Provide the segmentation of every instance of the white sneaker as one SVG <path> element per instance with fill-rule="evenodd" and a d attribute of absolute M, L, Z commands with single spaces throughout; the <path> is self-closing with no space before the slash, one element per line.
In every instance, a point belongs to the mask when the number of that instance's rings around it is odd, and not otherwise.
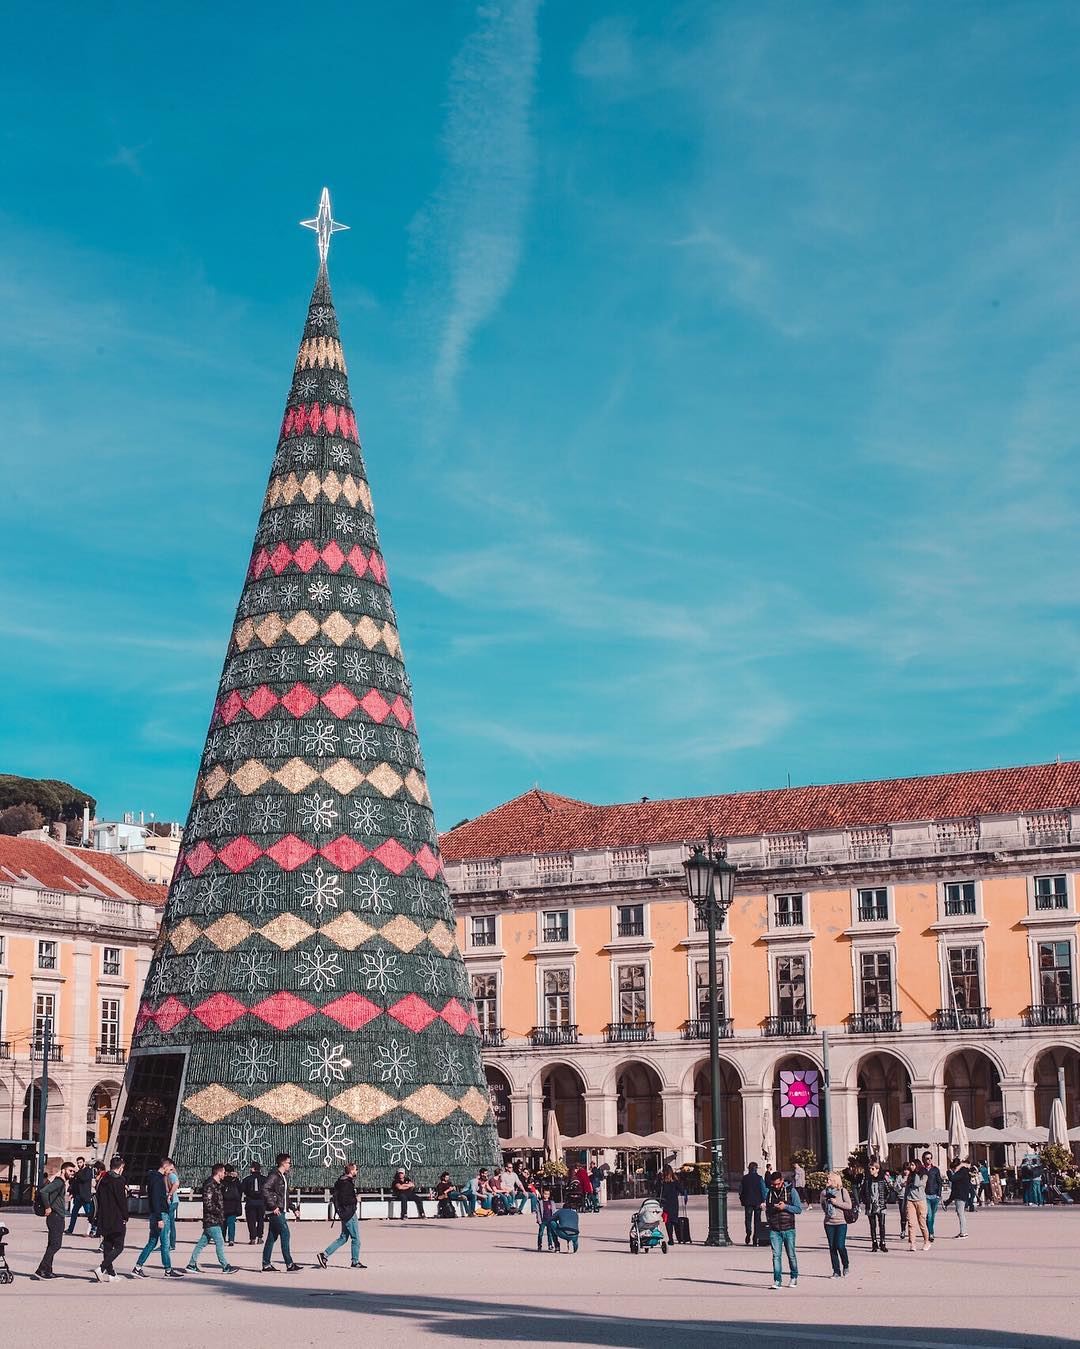
<path fill-rule="evenodd" d="M 103 1282 L 106 1280 L 106 1276 L 100 1267 L 95 1267 L 93 1271 L 93 1277 L 99 1282 Z"/>

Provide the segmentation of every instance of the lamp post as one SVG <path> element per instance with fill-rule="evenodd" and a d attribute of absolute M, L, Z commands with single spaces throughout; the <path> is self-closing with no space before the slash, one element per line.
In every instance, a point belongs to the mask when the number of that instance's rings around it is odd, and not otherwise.
<path fill-rule="evenodd" d="M 732 902 L 737 869 L 727 861 L 722 850 L 716 848 L 710 831 L 707 850 L 698 844 L 685 864 L 687 893 L 699 915 L 706 920 L 708 934 L 709 1020 L 712 1134 L 710 1140 L 710 1178 L 708 1188 L 709 1229 L 705 1244 L 709 1246 L 726 1246 L 731 1244 L 727 1221 L 724 1145 L 720 1108 L 719 1028 L 717 946 L 717 933 Z"/>

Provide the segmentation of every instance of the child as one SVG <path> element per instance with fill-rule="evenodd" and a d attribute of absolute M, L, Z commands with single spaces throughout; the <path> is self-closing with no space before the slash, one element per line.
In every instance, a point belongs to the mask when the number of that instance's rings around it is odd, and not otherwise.
<path fill-rule="evenodd" d="M 537 1216 L 538 1227 L 537 1244 L 537 1251 L 541 1251 L 543 1235 L 547 1234 L 547 1248 L 549 1252 L 556 1251 L 558 1247 L 554 1229 L 555 1210 L 551 1197 L 551 1191 L 549 1187 L 543 1188 Z"/>

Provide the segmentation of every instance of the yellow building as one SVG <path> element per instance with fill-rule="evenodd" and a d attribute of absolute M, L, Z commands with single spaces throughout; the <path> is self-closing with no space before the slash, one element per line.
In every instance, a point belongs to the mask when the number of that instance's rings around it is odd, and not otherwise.
<path fill-rule="evenodd" d="M 564 1133 L 668 1130 L 698 1140 L 710 1137 L 706 937 L 685 894 L 682 862 L 711 829 L 740 869 L 734 902 L 720 940 L 723 1123 L 731 1172 L 763 1154 L 786 1165 L 797 1146 L 820 1148 L 819 1120 L 782 1117 L 781 1073 L 822 1072 L 822 1030 L 830 1036 L 834 1155 L 841 1157 L 863 1137 L 871 1104 L 880 1101 L 889 1127 L 945 1128 L 950 1103 L 959 1101 L 969 1127 L 1046 1125 L 1061 1066 L 1066 1071 L 1068 1123 L 1080 1126 L 1080 1012 L 1076 968 L 1076 873 L 1080 866 L 1080 763 L 600 807 L 534 790 L 448 832 L 441 841 L 485 1041 L 485 1058 L 504 1136 L 539 1131 L 544 1103 L 555 1106 Z"/>
<path fill-rule="evenodd" d="M 31 1083 L 40 1084 L 42 1044 L 46 1019 L 52 1020 L 52 1044 L 49 1057 L 46 1142 L 49 1155 L 93 1154 L 105 1141 L 122 1079 L 139 997 L 156 939 L 166 890 L 148 883 L 115 855 L 26 837 L 0 837 L 0 1135 L 14 1139 L 38 1136 L 37 1109 L 30 1111 Z"/>

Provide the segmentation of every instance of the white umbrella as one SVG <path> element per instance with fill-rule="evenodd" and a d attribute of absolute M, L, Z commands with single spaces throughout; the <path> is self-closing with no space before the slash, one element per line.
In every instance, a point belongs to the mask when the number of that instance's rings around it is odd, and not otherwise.
<path fill-rule="evenodd" d="M 557 1117 L 554 1108 L 547 1111 L 544 1138 L 544 1148 L 545 1160 L 553 1162 L 561 1161 L 563 1148 Z"/>
<path fill-rule="evenodd" d="M 511 1137 L 501 1141 L 501 1147 L 503 1151 L 538 1151 L 543 1148 L 545 1142 L 542 1138 L 524 1135 Z"/>
<path fill-rule="evenodd" d="M 1069 1148 L 1069 1132 L 1064 1107 L 1059 1097 L 1055 1097 L 1052 1103 L 1049 1121 L 1048 1138 L 1048 1143 L 1052 1145 L 1058 1145 Z"/>
<path fill-rule="evenodd" d="M 889 1131 L 887 1138 L 890 1143 L 911 1145 L 920 1144 L 942 1144 L 948 1142 L 948 1135 L 945 1130 L 928 1128 L 920 1129 L 908 1126 Z"/>
<path fill-rule="evenodd" d="M 664 1131 L 659 1131 L 643 1137 L 644 1146 L 667 1150 L 696 1147 L 694 1141 L 680 1137 Z"/>
<path fill-rule="evenodd" d="M 954 1101 L 950 1109 L 948 1127 L 948 1142 L 950 1153 L 953 1157 L 964 1159 L 968 1157 L 970 1146 L 967 1128 L 958 1102 Z"/>
<path fill-rule="evenodd" d="M 884 1161 L 888 1152 L 889 1145 L 883 1112 L 881 1106 L 878 1102 L 874 1102 L 871 1109 L 869 1124 L 867 1145 L 869 1158 Z"/>
<path fill-rule="evenodd" d="M 769 1107 L 765 1106 L 762 1112 L 761 1143 L 762 1158 L 765 1171 L 769 1171 L 775 1158 L 776 1146 L 775 1132 L 772 1122 L 772 1113 Z"/>

